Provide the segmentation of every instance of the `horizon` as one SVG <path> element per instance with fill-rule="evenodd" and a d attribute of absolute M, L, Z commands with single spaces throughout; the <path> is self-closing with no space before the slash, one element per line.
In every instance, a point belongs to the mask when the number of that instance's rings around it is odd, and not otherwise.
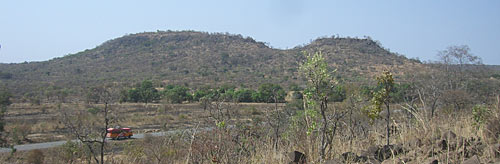
<path fill-rule="evenodd" d="M 500 14 L 498 1 L 453 1 L 385 2 L 357 1 L 359 3 L 348 1 L 330 1 L 310 2 L 301 0 L 283 1 L 285 0 L 241 2 L 226 1 L 210 2 L 191 0 L 182 2 L 162 1 L 135 2 L 131 1 L 114 1 L 70 2 L 60 1 L 23 3 L 16 1 L 3 3 L 0 7 L 0 19 L 3 23 L 0 27 L 0 63 L 17 63 L 39 61 L 44 61 L 93 48 L 109 40 L 131 34 L 143 32 L 191 30 L 212 33 L 229 33 L 253 38 L 257 41 L 267 43 L 272 48 L 287 49 L 306 44 L 318 38 L 335 36 L 357 38 L 369 37 L 381 43 L 384 48 L 407 57 L 427 61 L 437 61 L 436 54 L 449 46 L 458 45 L 468 45 L 471 49 L 471 53 L 482 58 L 484 65 L 500 65 L 500 52 L 496 46 L 500 41 L 500 20 L 495 18 Z"/>

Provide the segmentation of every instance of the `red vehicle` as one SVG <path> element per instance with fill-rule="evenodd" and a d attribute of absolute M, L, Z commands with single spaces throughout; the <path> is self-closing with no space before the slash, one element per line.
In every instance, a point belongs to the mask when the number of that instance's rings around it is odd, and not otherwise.
<path fill-rule="evenodd" d="M 108 128 L 106 137 L 115 140 L 113 139 L 118 139 L 131 138 L 133 135 L 133 133 L 130 128 Z"/>

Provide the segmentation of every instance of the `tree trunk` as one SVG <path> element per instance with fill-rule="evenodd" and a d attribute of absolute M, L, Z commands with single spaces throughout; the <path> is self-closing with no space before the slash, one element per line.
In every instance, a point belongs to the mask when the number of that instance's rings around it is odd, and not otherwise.
<path fill-rule="evenodd" d="M 349 145 L 350 145 L 350 150 L 348 151 L 352 151 L 352 144 L 354 136 L 354 132 L 352 124 L 352 120 L 353 108 L 348 108 L 350 109 L 349 112 L 349 125 L 350 133 L 351 133 Z M 352 97 L 351 100 L 350 99 L 352 105 L 356 105 L 352 102 Z"/>
<path fill-rule="evenodd" d="M 321 110 L 321 114 L 323 119 L 323 125 L 321 133 L 321 138 L 320 155 L 320 161 L 322 162 L 325 158 L 325 151 L 328 144 L 326 141 L 327 133 L 327 120 L 325 110 L 326 112 L 327 106 L 327 97 L 324 97 L 321 103 L 320 110 Z"/>
<path fill-rule="evenodd" d="M 431 118 L 433 118 L 435 114 L 436 105 L 437 101 L 437 99 L 435 99 L 432 104 L 431 109 Z"/>
<path fill-rule="evenodd" d="M 278 149 L 278 147 L 279 143 L 278 145 L 279 140 L 280 136 L 279 138 L 280 120 L 281 122 L 280 114 L 278 110 L 278 103 L 276 94 L 274 94 L 275 111 L 276 116 L 277 120 L 276 119 L 277 123 L 277 124 L 275 128 L 275 140 L 274 147 L 277 152 Z"/>
<path fill-rule="evenodd" d="M 387 111 L 386 123 L 387 133 L 387 145 L 391 144 L 390 143 L 390 110 L 389 103 L 385 103 Z"/>
<path fill-rule="evenodd" d="M 500 109 L 500 94 L 497 94 L 497 98 L 496 96 L 497 102 L 496 107 L 496 111 L 495 114 L 496 112 L 496 117 L 499 117 Z"/>
<path fill-rule="evenodd" d="M 100 146 L 101 152 L 100 151 L 101 159 L 101 164 L 104 164 L 104 151 L 106 139 L 106 135 L 109 124 L 109 120 L 107 116 L 108 112 L 108 102 L 105 102 L 104 113 L 104 117 L 105 127 L 104 131 L 102 135 L 102 141 Z"/>

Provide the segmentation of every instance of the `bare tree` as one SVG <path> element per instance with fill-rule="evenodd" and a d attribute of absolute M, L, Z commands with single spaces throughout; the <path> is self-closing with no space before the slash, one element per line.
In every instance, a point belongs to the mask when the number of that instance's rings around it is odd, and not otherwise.
<path fill-rule="evenodd" d="M 430 111 L 430 118 L 434 117 L 437 108 L 441 99 L 446 84 L 443 73 L 439 70 L 429 69 L 423 69 L 421 70 L 415 70 L 415 72 L 411 73 L 412 77 L 410 77 L 411 81 L 414 85 L 414 90 L 413 90 L 418 98 L 416 100 L 420 101 L 424 112 Z"/>
<path fill-rule="evenodd" d="M 146 156 L 151 160 L 155 159 L 157 164 L 165 163 L 170 159 L 168 158 L 172 158 L 172 155 L 169 155 L 169 151 L 171 151 L 175 145 L 174 135 L 168 136 L 158 137 L 154 137 L 148 134 L 149 135 L 145 135 L 145 137 L 143 141 L 142 140 L 143 151 Z"/>
<path fill-rule="evenodd" d="M 286 114 L 283 109 L 278 106 L 281 100 L 279 99 L 284 97 L 285 93 L 281 86 L 274 84 L 270 84 L 268 88 L 267 87 L 267 92 L 270 94 L 268 98 L 269 99 L 264 101 L 267 102 L 273 102 L 274 104 L 274 108 L 273 108 L 268 111 L 266 111 L 267 124 L 271 127 L 273 135 L 272 140 L 273 138 L 273 147 L 276 151 L 278 149 L 281 133 L 284 123 L 286 119 L 284 119 Z"/>
<path fill-rule="evenodd" d="M 202 105 L 204 110 L 208 112 L 211 119 L 213 119 L 218 127 L 225 127 L 227 123 L 226 121 L 231 119 L 232 116 L 231 105 L 228 101 L 230 101 L 227 96 L 224 95 L 218 91 L 215 92 L 214 95 L 206 96 L 200 99 Z"/>
<path fill-rule="evenodd" d="M 90 115 L 87 111 L 80 111 L 62 110 L 62 120 L 64 124 L 71 134 L 87 147 L 90 153 L 90 158 L 92 158 L 96 163 L 100 164 L 104 164 L 104 155 L 106 144 L 106 136 L 107 130 L 110 126 L 111 120 L 111 108 L 110 104 L 116 101 L 116 97 L 114 93 L 111 88 L 101 87 L 97 87 L 90 90 L 94 96 L 98 96 L 100 101 L 103 105 L 102 109 L 94 116 Z M 61 104 L 59 104 L 59 108 L 61 108 Z"/>
<path fill-rule="evenodd" d="M 482 65 L 481 58 L 472 54 L 470 48 L 466 45 L 462 45 L 458 46 L 450 46 L 445 50 L 439 52 L 438 57 L 440 58 L 443 70 L 446 74 L 447 83 L 448 89 L 466 89 L 467 85 L 466 84 L 466 80 L 470 74 L 467 74 L 467 70 L 468 66 L 475 65 Z"/>

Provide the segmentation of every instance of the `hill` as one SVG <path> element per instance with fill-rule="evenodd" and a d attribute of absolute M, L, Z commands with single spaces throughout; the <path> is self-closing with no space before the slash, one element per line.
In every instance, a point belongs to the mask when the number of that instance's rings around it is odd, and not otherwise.
<path fill-rule="evenodd" d="M 78 53 L 52 59 L 48 61 L 13 64 L 0 64 L 1 82 L 19 95 L 34 92 L 47 92 L 47 88 L 66 89 L 76 92 L 93 86 L 112 83 L 121 86 L 129 86 L 145 79 L 152 79 L 158 87 L 164 84 L 180 84 L 194 88 L 205 85 L 217 86 L 222 84 L 243 85 L 254 88 L 264 82 L 278 83 L 285 87 L 291 84 L 303 84 L 303 80 L 298 72 L 299 63 L 304 59 L 304 53 L 312 53 L 319 50 L 324 54 L 331 68 L 337 68 L 337 75 L 349 80 L 363 80 L 384 69 L 394 70 L 397 74 L 409 68 L 422 66 L 419 62 L 391 52 L 381 47 L 377 42 L 370 39 L 346 38 L 333 37 L 316 39 L 309 44 L 285 50 L 271 48 L 262 42 L 258 42 L 249 37 L 224 33 L 212 33 L 189 31 L 158 31 L 133 34 L 110 40 L 92 49 L 88 49 Z"/>

